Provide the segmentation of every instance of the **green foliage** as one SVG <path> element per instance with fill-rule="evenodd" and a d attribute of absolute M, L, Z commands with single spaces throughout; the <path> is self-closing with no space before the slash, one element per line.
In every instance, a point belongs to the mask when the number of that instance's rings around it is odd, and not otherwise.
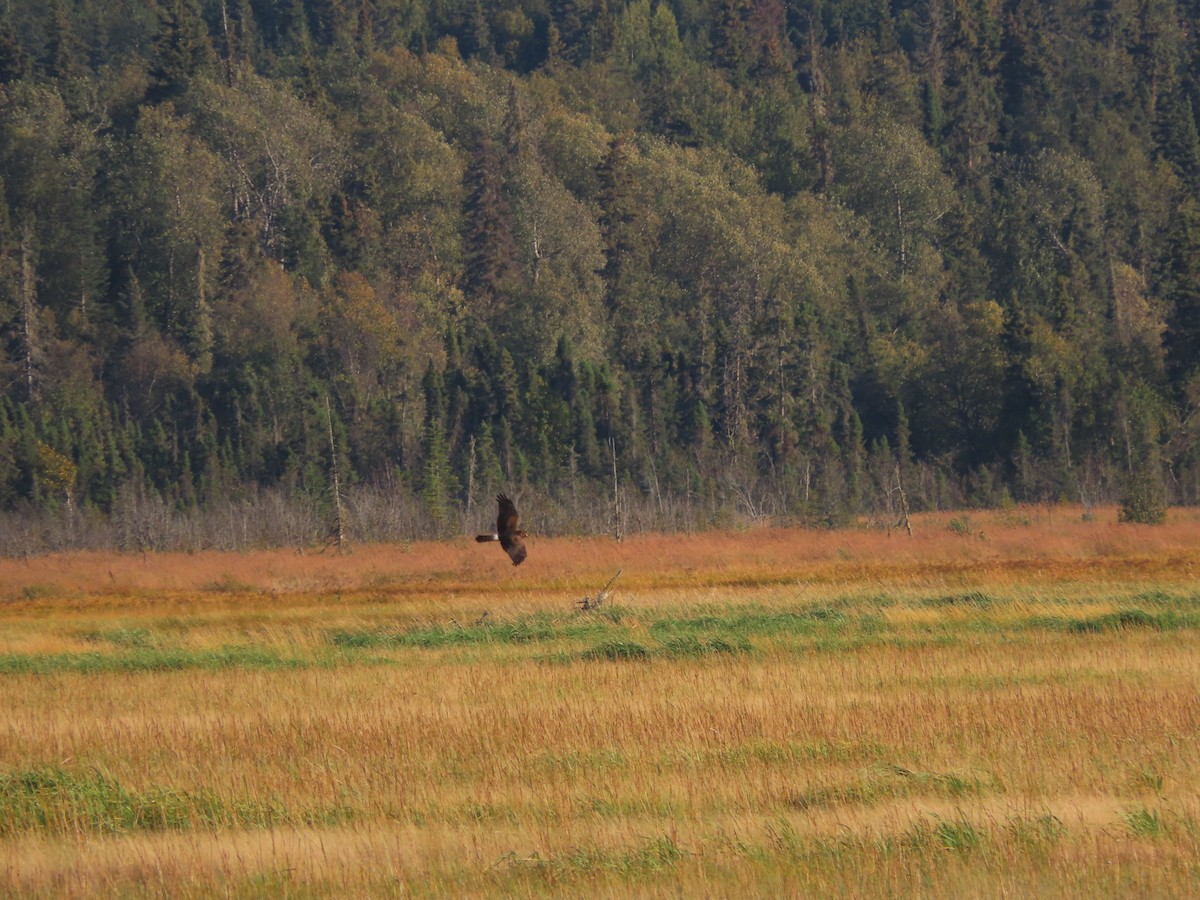
<path fill-rule="evenodd" d="M 1155 521 L 1167 504 L 1200 502 L 1200 432 L 1193 428 L 1200 324 L 1197 192 L 1200 182 L 1194 6 L 1171 0 L 1141 10 L 1019 3 L 910 9 L 837 0 L 803 14 L 780 2 L 412 4 L 263 3 L 175 0 L 133 8 L 59 2 L 14 10 L 0 22 L 0 375 L 11 388 L 0 411 L 0 508 L 112 510 L 123 490 L 189 512 L 268 489 L 303 504 L 326 496 L 328 459 L 313 398 L 334 399 L 346 485 L 402 496 L 413 533 L 457 533 L 483 492 L 505 482 L 529 487 L 552 517 L 580 530 L 732 524 L 746 519 L 830 523 L 908 509 L 1052 498 L 1124 502 L 1126 521 Z M 444 390 L 431 398 L 421 376 L 432 369 Z M 1151 483 L 1148 471 L 1171 471 L 1170 485 Z"/>
<path fill-rule="evenodd" d="M 951 518 L 947 524 L 947 529 L 957 535 L 968 537 L 974 534 L 973 528 L 969 516 L 964 515 Z"/>
<path fill-rule="evenodd" d="M 1158 476 L 1148 468 L 1144 468 L 1135 474 L 1130 480 L 1128 488 L 1121 500 L 1118 516 L 1120 521 L 1133 524 L 1162 525 L 1166 518 L 1166 507 L 1163 488 Z"/>

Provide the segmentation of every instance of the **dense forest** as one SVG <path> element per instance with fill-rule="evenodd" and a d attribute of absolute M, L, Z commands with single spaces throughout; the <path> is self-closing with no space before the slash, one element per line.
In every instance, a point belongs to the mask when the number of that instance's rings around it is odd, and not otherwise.
<path fill-rule="evenodd" d="M 1153 520 L 1165 504 L 1200 502 L 1200 3 L 1190 0 L 126 0 L 8 1 L 0 16 L 0 553 L 65 547 L 184 548 L 319 543 L 336 531 L 355 541 L 462 534 L 491 518 L 498 488 L 518 496 L 530 528 L 543 534 L 731 527 L 757 520 L 831 526 L 863 517 L 885 526 L 916 510 L 1024 502 L 1119 502 L 1129 517 Z"/>

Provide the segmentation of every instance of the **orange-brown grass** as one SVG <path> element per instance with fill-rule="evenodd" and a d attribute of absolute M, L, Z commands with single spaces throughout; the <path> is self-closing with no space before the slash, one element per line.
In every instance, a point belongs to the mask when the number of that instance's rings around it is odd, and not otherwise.
<path fill-rule="evenodd" d="M 509 597 L 515 592 L 598 587 L 594 579 L 623 567 L 622 585 L 696 586 L 805 580 L 824 583 L 859 582 L 969 583 L 982 577 L 1029 581 L 1096 576 L 1122 580 L 1161 576 L 1177 582 L 1196 577 L 1200 515 L 1190 510 L 1173 510 L 1166 525 L 1154 527 L 1117 524 L 1115 509 L 1098 510 L 1089 518 L 1074 507 L 1035 508 L 1002 513 L 932 514 L 914 517 L 915 534 L 872 528 L 820 531 L 786 528 L 676 535 L 635 535 L 620 543 L 600 538 L 532 538 L 529 563 L 514 569 L 496 549 L 464 538 L 448 542 L 358 546 L 346 557 L 327 551 L 269 550 L 256 552 L 130 555 L 87 553 L 0 560 L 0 597 L 17 604 L 54 596 L 57 605 L 127 604 L 137 597 L 149 597 L 154 604 L 242 605 L 241 594 L 252 592 L 265 599 L 309 595 L 346 600 L 362 595 L 417 596 L 468 593 Z"/>
<path fill-rule="evenodd" d="M 1086 522 L 1076 509 L 919 517 L 914 532 L 773 530 L 625 540 L 535 539 L 520 570 L 493 549 L 463 542 L 358 548 L 349 556 L 266 553 L 134 557 L 70 556 L 0 564 L 0 893 L 48 896 L 109 894 L 516 895 L 768 895 L 1087 896 L 1129 893 L 1176 897 L 1200 891 L 1200 633 L 1196 617 L 1200 520 L 1178 511 L 1162 529 L 1117 526 L 1111 509 Z M 597 613 L 574 613 L 574 600 L 597 591 L 620 568 L 615 594 Z"/>

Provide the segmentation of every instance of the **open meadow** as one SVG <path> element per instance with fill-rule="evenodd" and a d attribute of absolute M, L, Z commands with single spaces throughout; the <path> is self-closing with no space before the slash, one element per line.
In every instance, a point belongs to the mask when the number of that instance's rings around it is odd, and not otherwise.
<path fill-rule="evenodd" d="M 499 548 L 470 541 L 356 548 L 351 552 L 54 556 L 0 561 L 0 896 L 706 896 L 1200 896 L 1200 512 L 1175 509 L 1163 527 L 1117 525 L 1115 509 L 1041 508 L 915 517 L 913 537 L 901 531 L 772 529 L 626 539 L 530 539 L 528 562 L 514 569 Z M 621 570 L 610 597 L 593 610 L 577 608 Z"/>

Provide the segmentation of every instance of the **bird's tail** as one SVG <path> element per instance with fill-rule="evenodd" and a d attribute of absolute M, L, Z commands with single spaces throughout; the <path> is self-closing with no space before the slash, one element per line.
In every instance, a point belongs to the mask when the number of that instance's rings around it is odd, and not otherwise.
<path fill-rule="evenodd" d="M 475 537 L 477 542 L 490 542 L 499 540 L 499 534 L 480 534 Z"/>

